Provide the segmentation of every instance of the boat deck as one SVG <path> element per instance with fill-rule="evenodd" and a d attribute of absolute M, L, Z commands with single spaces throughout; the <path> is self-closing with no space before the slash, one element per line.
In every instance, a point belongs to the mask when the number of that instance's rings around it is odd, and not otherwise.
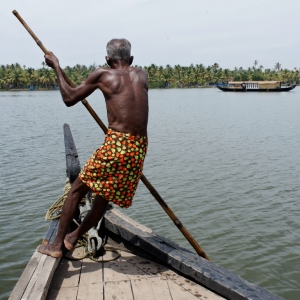
<path fill-rule="evenodd" d="M 120 258 L 107 262 L 109 255 L 114 256 L 113 252 L 107 251 L 101 262 L 95 262 L 89 259 L 75 260 L 60 259 L 47 256 L 35 251 L 10 295 L 9 300 L 41 300 L 64 299 L 77 300 L 110 299 L 119 300 L 126 299 L 143 300 L 154 299 L 165 300 L 213 299 L 248 300 L 253 299 L 276 300 L 281 298 L 262 288 L 246 281 L 235 274 L 210 261 L 204 259 L 196 254 L 157 234 L 150 229 L 125 215 L 119 210 L 108 207 L 99 231 L 105 243 L 120 251 Z M 68 177 L 75 179 L 80 170 L 77 151 L 68 125 L 64 124 L 66 156 Z M 42 243 L 47 244 L 53 242 L 56 236 L 59 225 L 59 218 L 51 221 L 47 232 Z M 83 248 L 78 248 L 71 254 L 75 257 L 83 257 Z"/>
<path fill-rule="evenodd" d="M 122 254 L 118 259 L 108 262 L 96 262 L 87 258 L 77 261 L 62 259 L 54 274 L 46 300 L 55 300 L 65 299 L 76 300 L 93 299 L 136 300 L 140 299 L 145 300 L 179 300 L 210 299 L 214 300 L 225 299 L 216 294 L 176 273 L 170 269 L 157 263 L 125 251 L 118 251 Z"/>

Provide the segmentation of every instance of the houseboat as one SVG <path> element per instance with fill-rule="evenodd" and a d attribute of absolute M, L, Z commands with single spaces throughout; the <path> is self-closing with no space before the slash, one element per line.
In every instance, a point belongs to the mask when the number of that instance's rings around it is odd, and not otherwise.
<path fill-rule="evenodd" d="M 295 88 L 297 84 L 289 85 L 290 84 L 284 85 L 283 86 L 281 81 L 233 81 L 228 83 L 226 86 L 221 86 L 217 85 L 218 89 L 223 90 L 221 91 L 240 92 L 286 92 L 291 90 Z"/>

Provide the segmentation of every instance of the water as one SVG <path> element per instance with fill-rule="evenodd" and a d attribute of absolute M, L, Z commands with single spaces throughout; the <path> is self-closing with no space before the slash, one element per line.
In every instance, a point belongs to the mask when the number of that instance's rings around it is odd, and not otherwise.
<path fill-rule="evenodd" d="M 300 299 L 300 216 L 299 209 L 300 187 L 299 177 L 300 171 L 300 117 L 300 89 L 287 93 L 224 93 L 215 89 L 192 89 L 150 90 L 149 149 L 144 170 L 146 176 L 213 261 L 251 282 L 262 286 L 286 299 Z M 105 136 L 81 103 L 72 108 L 65 107 L 58 91 L 48 92 L 0 92 L 0 159 L 0 197 L 2 206 L 0 212 L 0 299 L 7 298 L 35 249 L 42 239 L 48 227 L 48 222 L 44 221 L 44 216 L 48 208 L 62 193 L 65 177 L 65 166 L 63 132 L 64 122 L 70 125 L 82 165 L 96 147 L 102 143 Z M 138 221 L 187 248 L 192 248 L 141 182 L 138 188 L 133 207 L 124 212 Z M 100 92 L 95 92 L 88 101 L 106 123 L 106 113 L 103 98 Z"/>

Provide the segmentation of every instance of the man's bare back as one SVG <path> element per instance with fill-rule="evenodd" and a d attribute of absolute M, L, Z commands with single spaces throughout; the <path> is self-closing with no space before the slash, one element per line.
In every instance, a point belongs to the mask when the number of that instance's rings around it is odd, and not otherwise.
<path fill-rule="evenodd" d="M 111 68 L 100 68 L 91 73 L 87 79 L 75 88 L 71 88 L 64 79 L 57 58 L 51 53 L 45 56 L 47 64 L 54 69 L 57 75 L 61 93 L 64 101 L 67 106 L 72 106 L 87 97 L 98 88 L 103 92 L 106 102 L 108 122 L 110 128 L 123 132 L 145 136 L 147 135 L 148 111 L 148 81 L 146 72 L 139 68 L 133 67 L 129 67 L 134 57 L 124 60 L 117 60 L 106 57 L 107 62 Z"/>
<path fill-rule="evenodd" d="M 100 76 L 99 87 L 102 92 L 103 92 L 106 102 L 109 127 L 119 131 L 126 132 L 136 135 L 147 135 L 148 109 L 148 88 L 147 75 L 142 69 L 131 67 L 124 67 L 126 68 L 110 69 L 99 69 Z"/>

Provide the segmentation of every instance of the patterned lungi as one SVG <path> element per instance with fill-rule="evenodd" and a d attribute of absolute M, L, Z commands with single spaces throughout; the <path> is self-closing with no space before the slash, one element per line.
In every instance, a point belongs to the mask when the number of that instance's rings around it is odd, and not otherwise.
<path fill-rule="evenodd" d="M 80 172 L 79 177 L 83 183 L 90 187 L 92 191 L 101 196 L 108 201 L 111 201 L 120 207 L 127 208 L 132 205 L 132 201 L 141 176 L 145 157 L 147 152 L 148 141 L 147 136 L 135 136 L 131 134 L 119 132 L 109 128 L 104 142 L 100 148 L 95 151 L 91 157 L 86 163 L 82 171 Z"/>

